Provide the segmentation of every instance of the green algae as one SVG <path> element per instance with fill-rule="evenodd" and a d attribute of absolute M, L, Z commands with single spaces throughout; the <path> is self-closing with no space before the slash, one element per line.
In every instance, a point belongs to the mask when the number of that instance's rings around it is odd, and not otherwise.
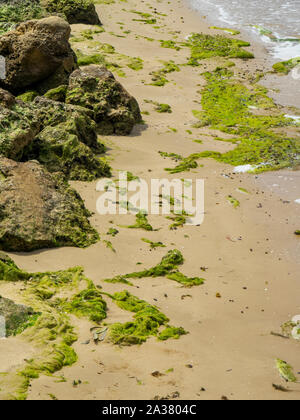
<path fill-rule="evenodd" d="M 114 249 L 112 242 L 111 244 L 111 241 L 106 240 L 102 241 L 105 243 L 106 247 L 115 253 L 116 253 L 115 247 Z"/>
<path fill-rule="evenodd" d="M 227 198 L 227 200 L 236 210 L 239 206 L 240 208 L 240 203 L 237 199 L 230 195 Z"/>
<path fill-rule="evenodd" d="M 23 158 L 32 159 L 36 159 L 47 168 L 49 172 L 63 172 L 69 180 L 91 181 L 103 177 L 111 177 L 110 167 L 104 159 L 95 155 L 94 151 L 87 145 L 80 141 L 80 136 L 78 130 L 78 126 L 83 120 L 75 121 L 70 119 L 68 122 L 59 124 L 53 127 L 49 126 L 44 129 L 34 140 L 24 152 Z M 84 125 L 81 125 L 81 131 Z M 102 150 L 105 148 L 102 145 Z"/>
<path fill-rule="evenodd" d="M 188 215 L 183 209 L 183 211 L 179 213 L 171 212 L 173 213 L 172 216 L 165 217 L 173 222 L 169 227 L 170 230 L 177 230 L 177 228 L 182 227 L 185 225 L 187 220 Z"/>
<path fill-rule="evenodd" d="M 179 339 L 180 337 L 180 336 L 188 334 L 188 332 L 184 330 L 185 329 L 181 327 L 167 326 L 163 331 L 159 333 L 158 338 L 158 340 L 163 341 L 165 341 L 171 339 Z"/>
<path fill-rule="evenodd" d="M 167 247 L 161 242 L 154 242 L 146 238 L 141 238 L 142 241 L 148 244 L 149 244 L 149 245 L 151 249 L 155 249 L 159 247 Z"/>
<path fill-rule="evenodd" d="M 38 378 L 41 373 L 49 375 L 59 370 L 65 366 L 69 366 L 77 361 L 77 355 L 71 346 L 78 339 L 70 322 L 69 317 L 63 312 L 55 299 L 55 295 L 62 290 L 68 290 L 78 286 L 82 281 L 90 284 L 88 279 L 84 277 L 82 268 L 76 267 L 71 269 L 56 272 L 34 273 L 27 273 L 22 294 L 22 299 L 29 303 L 31 307 L 37 316 L 28 320 L 29 324 L 25 330 L 21 335 L 25 340 L 33 344 L 36 350 L 36 354 L 33 359 L 26 361 L 23 366 L 18 368 L 18 370 L 9 372 L 4 378 L 0 378 L 0 396 L 4 399 L 13 399 L 22 400 L 26 399 L 27 392 L 31 379 Z M 7 262 L 8 268 L 16 267 L 8 258 Z M 0 278 L 3 281 L 13 281 L 16 279 L 9 277 Z M 77 301 L 73 298 L 72 303 L 72 307 L 78 308 L 76 305 Z"/>
<path fill-rule="evenodd" d="M 17 96 L 17 98 L 15 99 L 21 100 L 26 103 L 31 102 L 38 96 L 39 96 L 38 92 L 34 91 L 29 91 Z"/>
<path fill-rule="evenodd" d="M 46 98 L 51 100 L 61 102 L 65 102 L 66 98 L 66 95 L 68 86 L 66 85 L 61 85 L 46 92 L 44 95 Z"/>
<path fill-rule="evenodd" d="M 296 57 L 298 58 L 293 58 L 287 61 L 285 61 L 277 63 L 274 64 L 273 67 L 274 72 L 284 74 L 286 75 L 290 73 L 291 70 L 300 64 L 300 57 Z"/>
<path fill-rule="evenodd" d="M 158 103 L 155 109 L 158 113 L 172 113 L 172 109 L 170 105 L 166 104 L 162 104 Z"/>
<path fill-rule="evenodd" d="M 240 33 L 240 31 L 228 28 L 219 27 L 215 26 L 211 26 L 210 29 L 221 30 L 225 32 L 230 33 L 232 35 L 239 35 Z"/>
<path fill-rule="evenodd" d="M 14 4 L 0 4 L 0 22 L 9 23 L 7 22 L 14 23 L 18 23 L 33 19 L 40 19 L 46 16 L 45 10 L 39 3 L 35 1 L 24 0 Z"/>
<path fill-rule="evenodd" d="M 163 68 L 160 69 L 156 71 L 154 71 L 150 73 L 152 77 L 152 81 L 151 85 L 161 87 L 167 84 L 169 81 L 166 76 L 166 75 L 171 73 L 174 72 L 179 72 L 180 68 L 174 61 L 170 60 L 171 61 L 163 61 Z"/>
<path fill-rule="evenodd" d="M 287 382 L 297 382 L 297 379 L 294 374 L 292 366 L 291 366 L 286 362 L 280 359 L 276 359 L 276 366 L 278 370 L 281 377 Z"/>
<path fill-rule="evenodd" d="M 181 50 L 181 47 L 173 40 L 160 40 L 160 44 L 162 48 L 164 48 L 173 49 L 177 51 Z"/>
<path fill-rule="evenodd" d="M 202 92 L 202 105 L 203 111 L 199 112 L 198 117 L 202 125 L 209 125 L 214 129 L 236 136 L 233 142 L 238 144 L 236 148 L 224 154 L 216 152 L 204 152 L 197 154 L 197 158 L 204 158 L 211 157 L 221 162 L 230 164 L 235 166 L 249 164 L 253 165 L 256 172 L 279 169 L 299 164 L 300 139 L 291 137 L 277 130 L 281 128 L 292 126 L 293 121 L 278 113 L 277 109 L 273 101 L 267 95 L 267 89 L 255 84 L 247 87 L 238 81 L 233 79 L 233 73 L 226 69 L 217 68 L 214 72 L 203 73 L 208 83 Z M 266 111 L 274 111 L 276 115 L 256 115 L 251 112 L 251 106 Z"/>
<path fill-rule="evenodd" d="M 110 296 L 121 309 L 134 313 L 133 321 L 122 324 L 120 323 L 116 323 L 109 326 L 109 339 L 112 343 L 120 345 L 135 345 L 144 343 L 149 338 L 154 336 L 161 340 L 166 340 L 170 338 L 176 338 L 186 333 L 183 328 L 167 327 L 164 331 L 159 332 L 160 326 L 166 326 L 169 320 L 158 308 L 137 297 L 132 295 L 126 290 Z"/>
<path fill-rule="evenodd" d="M 140 212 L 137 214 L 136 215 L 136 223 L 132 225 L 127 226 L 128 228 L 133 229 L 142 229 L 148 231 L 153 231 L 153 227 L 149 224 L 146 213 Z"/>
<path fill-rule="evenodd" d="M 172 113 L 172 109 L 170 105 L 161 103 L 155 101 L 149 100 L 144 100 L 145 103 L 149 103 L 154 105 L 155 106 L 154 108 L 156 112 L 161 113 Z"/>
<path fill-rule="evenodd" d="M 118 230 L 114 228 L 110 228 L 107 233 L 107 235 L 109 235 L 115 237 L 119 232 Z"/>
<path fill-rule="evenodd" d="M 73 296 L 71 300 L 64 302 L 60 305 L 64 311 L 75 315 L 79 317 L 85 317 L 94 322 L 99 323 L 106 318 L 106 311 L 107 307 L 106 303 L 103 299 L 101 293 L 91 284 L 90 287 Z"/>
<path fill-rule="evenodd" d="M 159 152 L 162 157 L 167 157 L 177 162 L 179 162 L 179 164 L 173 168 L 165 168 L 165 171 L 169 172 L 173 174 L 184 172 L 188 172 L 192 169 L 196 169 L 198 167 L 197 158 L 198 160 L 201 156 L 202 155 L 196 153 L 189 156 L 185 158 L 180 155 L 174 153 L 160 152 Z"/>
<path fill-rule="evenodd" d="M 0 281 L 11 281 L 9 282 L 23 281 L 27 280 L 30 278 L 30 274 L 24 271 L 19 269 L 15 264 L 12 259 L 5 254 L 1 252 L 0 253 Z"/>
<path fill-rule="evenodd" d="M 166 277 L 171 280 L 175 281 L 181 284 L 186 287 L 191 287 L 196 286 L 203 285 L 205 281 L 205 279 L 197 277 L 188 277 L 180 272 L 178 271 L 175 272 L 170 274 L 169 273 Z"/>
<path fill-rule="evenodd" d="M 128 282 L 128 279 L 142 278 L 147 277 L 156 277 L 165 276 L 169 273 L 177 269 L 179 265 L 182 265 L 184 261 L 184 258 L 179 250 L 174 249 L 170 251 L 164 256 L 159 264 L 147 270 L 144 270 L 139 272 L 135 272 L 123 275 L 116 276 L 113 278 L 104 280 L 105 282 L 114 283 L 123 283 L 132 285 L 133 284 Z"/>
<path fill-rule="evenodd" d="M 233 39 L 224 36 L 216 35 L 216 36 L 201 34 L 194 33 L 189 36 L 187 43 L 183 44 L 191 49 L 191 55 L 189 59 L 188 64 L 194 66 L 199 66 L 199 61 L 209 58 L 216 57 L 238 58 L 245 59 L 254 58 L 253 54 L 243 49 L 242 47 L 247 47 L 251 45 L 249 43 L 241 40 Z"/>

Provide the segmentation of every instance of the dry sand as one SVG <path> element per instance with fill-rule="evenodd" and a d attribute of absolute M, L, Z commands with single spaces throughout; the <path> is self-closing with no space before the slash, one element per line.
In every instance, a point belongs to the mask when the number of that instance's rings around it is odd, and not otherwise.
<path fill-rule="evenodd" d="M 271 331 L 280 331 L 280 325 L 300 313 L 299 251 L 300 243 L 293 233 L 299 226 L 299 205 L 269 188 L 273 181 L 265 182 L 263 176 L 256 177 L 248 174 L 233 175 L 233 167 L 205 159 L 204 166 L 178 177 L 205 179 L 205 221 L 200 227 L 188 226 L 171 232 L 168 227 L 170 222 L 162 216 L 149 216 L 153 227 L 161 228 L 157 233 L 119 228 L 120 234 L 111 240 L 115 249 L 115 254 L 101 242 L 85 250 L 69 248 L 41 251 L 30 254 L 11 255 L 19 266 L 29 271 L 57 270 L 79 265 L 84 267 L 86 275 L 109 292 L 124 290 L 123 285 L 102 284 L 101 279 L 137 270 L 136 262 L 143 262 L 142 267 L 150 267 L 158 263 L 168 249 L 179 248 L 186 259 L 182 270 L 186 275 L 206 277 L 205 285 L 188 289 L 164 278 L 135 280 L 135 287 L 127 287 L 134 294 L 159 307 L 171 320 L 172 325 L 183 326 L 189 333 L 178 340 L 159 342 L 153 338 L 141 346 L 120 348 L 105 342 L 98 345 L 82 343 L 91 338 L 89 330 L 91 323 L 73 318 L 80 339 L 73 345 L 79 357 L 79 362 L 50 377 L 43 376 L 32 382 L 28 399 L 50 399 L 50 393 L 60 399 L 151 399 L 179 392 L 182 399 L 221 399 L 223 395 L 230 399 L 300 399 L 300 384 L 289 384 L 288 388 L 294 392 L 284 393 L 273 390 L 272 383 L 284 385 L 275 367 L 275 359 L 280 358 L 289 362 L 300 373 L 299 343 L 272 336 Z M 125 70 L 127 77 L 118 80 L 137 98 L 142 108 L 151 114 L 144 116 L 147 126 L 137 127 L 130 137 L 108 137 L 104 140 L 110 148 L 108 153 L 115 174 L 120 170 L 128 170 L 144 179 L 172 177 L 163 169 L 174 164 L 168 159 L 164 160 L 159 154 L 159 150 L 187 155 L 204 150 L 228 150 L 233 145 L 214 141 L 210 131 L 192 129 L 193 135 L 186 134 L 195 120 L 190 110 L 199 108 L 200 95 L 196 93 L 202 81 L 200 74 L 203 68 L 183 67 L 180 72 L 168 75 L 169 83 L 163 87 L 149 86 L 150 72 L 161 67 L 159 60 L 173 60 L 177 63 L 185 63 L 188 51 L 184 49 L 179 51 L 161 48 L 158 41 L 149 42 L 139 36 L 147 36 L 156 40 L 169 39 L 169 31 L 178 31 L 178 39 L 182 40 L 191 32 L 217 33 L 208 28 L 206 21 L 187 7 L 185 2 L 138 2 L 130 0 L 97 7 L 106 31 L 93 38 L 113 45 L 119 53 L 144 58 L 144 69 L 140 71 Z M 102 216 L 94 214 L 91 221 L 103 237 L 114 220 L 113 227 L 134 222 L 134 216 Z M 139 17 L 127 11 L 132 9 L 151 13 L 150 4 L 168 16 L 160 18 L 160 30 L 131 19 Z M 74 184 L 91 211 L 95 212 L 96 199 L 100 196 L 95 189 L 96 183 L 78 183 Z M 267 63 L 262 46 L 252 46 L 259 59 L 246 63 L 236 62 L 243 70 L 266 69 Z M 108 322 L 131 320 L 131 314 L 121 310 L 109 302 Z M 145 99 L 171 104 L 172 114 L 159 114 L 153 110 L 153 105 L 144 103 Z M 166 244 L 167 248 L 150 251 L 148 245 L 141 241 L 142 236 Z M 239 199 L 241 206 L 235 210 L 225 199 L 230 194 Z M 124 38 L 114 36 L 122 33 L 119 22 L 123 22 L 124 29 L 133 31 Z M 1 351 L 10 351 L 12 346 L 6 341 L 0 342 Z M 73 34 L 77 34 L 87 26 L 73 25 Z M 156 370 L 165 375 L 156 379 L 150 374 Z M 57 383 L 58 375 L 64 375 L 68 382 Z M 74 387 L 72 381 L 81 379 L 82 384 Z M 247 189 L 248 195 L 236 190 L 241 187 Z M 192 142 L 195 138 L 203 140 L 203 144 Z M 168 127 L 177 128 L 177 133 L 170 131 Z M 199 269 L 207 266 L 205 274 Z"/>

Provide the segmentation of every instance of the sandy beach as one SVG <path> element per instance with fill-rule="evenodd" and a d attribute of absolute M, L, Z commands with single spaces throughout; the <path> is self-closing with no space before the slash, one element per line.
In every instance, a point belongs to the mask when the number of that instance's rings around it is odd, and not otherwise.
<path fill-rule="evenodd" d="M 224 153 L 234 148 L 235 144 L 215 140 L 220 133 L 207 127 L 193 128 L 196 120 L 191 110 L 201 109 L 201 89 L 206 83 L 201 73 L 213 70 L 224 62 L 223 58 L 209 59 L 202 67 L 183 66 L 190 54 L 189 48 L 174 49 L 161 47 L 160 41 L 173 39 L 182 43 L 190 33 L 224 34 L 219 30 L 209 29 L 212 23 L 190 8 L 187 1 L 139 2 L 128 0 L 96 5 L 105 32 L 93 34 L 92 39 L 80 40 L 81 34 L 92 26 L 79 24 L 72 25 L 71 47 L 85 54 L 95 53 L 97 46 L 96 41 L 112 45 L 117 53 L 143 59 L 143 69 L 122 68 L 123 74 L 114 72 L 115 76 L 139 102 L 145 124 L 136 126 L 130 136 L 100 136 L 107 148 L 106 155 L 116 178 L 120 170 L 128 171 L 144 180 L 182 178 L 205 180 L 205 218 L 202 226 L 184 226 L 174 230 L 169 230 L 170 220 L 161 215 L 149 215 L 148 220 L 157 231 L 149 232 L 121 227 L 134 223 L 134 215 L 100 215 L 96 212 L 97 182 L 71 182 L 93 214 L 90 221 L 100 234 L 101 241 L 85 249 L 61 248 L 9 255 L 19 267 L 29 272 L 55 271 L 82 265 L 86 276 L 108 293 L 125 290 L 159 308 L 171 321 L 171 325 L 182 326 L 188 333 L 177 339 L 158 341 L 154 336 L 141 345 L 122 347 L 105 341 L 94 345 L 90 331 L 94 323 L 70 316 L 79 338 L 73 347 L 79 358 L 75 364 L 49 376 L 43 375 L 31 381 L 28 400 L 54 399 L 89 400 L 158 399 L 233 400 L 284 399 L 300 399 L 300 383 L 285 383 L 276 368 L 276 358 L 286 361 L 293 366 L 298 382 L 300 378 L 299 342 L 275 335 L 281 333 L 281 325 L 300 313 L 300 259 L 300 241 L 294 232 L 300 228 L 299 217 L 300 205 L 294 201 L 300 199 L 299 172 L 288 170 L 260 174 L 234 173 L 234 167 L 211 159 L 202 159 L 192 171 L 172 175 L 163 169 L 176 165 L 171 159 L 161 157 L 160 151 L 186 156 L 209 150 Z M 187 289 L 165 277 L 134 279 L 132 285 L 104 283 L 103 279 L 155 266 L 168 251 L 175 248 L 181 251 L 185 260 L 182 270 L 186 275 L 204 277 L 205 284 Z M 0 370 L 5 373 L 34 354 L 34 348 L 20 337 L 0 341 Z M 245 50 L 253 52 L 256 58 L 251 60 L 230 59 L 236 64 L 234 71 L 242 76 L 271 69 L 263 46 L 252 42 Z M 151 72 L 160 70 L 163 61 L 171 60 L 180 66 L 180 70 L 166 75 L 169 82 L 162 86 L 151 86 Z M 130 321 L 133 314 L 122 310 L 106 298 L 108 306 L 107 323 Z M 21 303 L 21 285 L 0 282 L 0 294 Z M 157 25 L 145 24 L 134 11 L 153 14 L 157 10 Z M 172 113 L 156 113 L 155 103 L 171 105 Z M 151 249 L 141 238 L 165 244 L 165 248 Z M 111 227 L 118 229 L 118 235 L 110 238 L 106 234 Z M 238 200 L 240 204 L 236 209 L 228 200 L 229 195 Z M 292 114 L 287 104 L 283 103 L 282 114 Z M 272 384 L 283 386 L 288 392 L 277 391 Z M 105 240 L 110 240 L 116 252 L 106 246 Z M 295 135 L 299 137 L 300 127 L 294 129 Z M 239 34 L 239 38 L 246 40 L 246 34 Z M 24 346 L 24 353 L 20 354 L 20 346 Z"/>

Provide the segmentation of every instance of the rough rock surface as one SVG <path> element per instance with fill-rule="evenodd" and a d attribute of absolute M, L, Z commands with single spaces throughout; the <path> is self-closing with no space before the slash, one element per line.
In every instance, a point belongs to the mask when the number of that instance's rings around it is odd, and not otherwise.
<path fill-rule="evenodd" d="M 32 251 L 36 249 L 64 246 L 86 247 L 98 241 L 99 235 L 91 226 L 88 219 L 90 214 L 85 208 L 80 196 L 59 177 L 54 177 L 37 162 L 32 161 L 20 163 L 4 158 L 0 158 L 0 249 L 8 251 Z"/>
<path fill-rule="evenodd" d="M 96 25 L 101 23 L 94 4 L 91 0 L 41 0 L 41 4 L 48 12 L 53 13 L 63 13 L 67 19 L 70 24 L 80 23 L 87 24 Z"/>
<path fill-rule="evenodd" d="M 0 106 L 7 108 L 10 108 L 15 105 L 16 101 L 14 96 L 9 92 L 3 89 L 0 89 Z"/>
<path fill-rule="evenodd" d="M 43 124 L 43 129 L 23 151 L 22 160 L 37 160 L 47 168 L 51 172 L 62 172 L 71 180 L 91 181 L 104 176 L 110 176 L 110 167 L 106 162 L 96 155 L 105 152 L 104 146 L 97 141 L 96 124 L 89 116 L 89 112 L 87 109 L 57 102 L 44 98 L 38 96 L 33 103 L 37 110 L 38 120 Z"/>
<path fill-rule="evenodd" d="M 141 122 L 141 116 L 139 106 L 135 98 L 130 95 L 123 87 L 120 83 L 116 81 L 112 73 L 102 66 L 95 65 L 91 65 L 75 70 L 70 76 L 66 99 L 66 103 L 81 106 L 89 109 L 93 111 L 93 119 L 96 121 L 100 134 L 112 134 L 125 135 L 130 134 L 135 124 Z"/>
<path fill-rule="evenodd" d="M 21 333 L 23 328 L 34 313 L 33 309 L 22 305 L 15 304 L 13 301 L 0 296 L 0 316 L 3 316 L 5 320 L 6 334 L 7 337 L 15 334 L 20 331 Z"/>
<path fill-rule="evenodd" d="M 27 89 L 34 86 L 38 88 L 41 81 L 40 89 L 44 92 L 67 82 L 69 74 L 76 68 L 76 57 L 69 44 L 70 30 L 70 25 L 62 18 L 53 16 L 39 20 L 33 20 L 22 23 L 13 31 L 7 33 L 0 37 L 0 55 L 4 56 L 6 60 L 6 80 L 0 80 L 0 86 L 8 90 L 13 93 L 21 93 Z"/>
<path fill-rule="evenodd" d="M 0 154 L 8 158 L 25 161 L 32 160 L 37 160 L 41 163 L 51 172 L 63 172 L 68 179 L 74 180 L 89 181 L 106 176 L 110 176 L 110 169 L 108 164 L 97 155 L 104 153 L 105 149 L 103 145 L 99 143 L 97 137 L 96 124 L 88 115 L 93 113 L 89 109 L 53 101 L 43 97 L 38 97 L 30 104 L 16 99 L 10 94 L 4 90 L 0 90 Z M 10 108 L 1 107 L 1 103 L 10 104 Z"/>
<path fill-rule="evenodd" d="M 33 108 L 22 103 L 16 102 L 10 94 L 5 94 L 3 90 L 0 94 L 0 154 L 4 156 L 17 160 L 22 156 L 23 150 L 27 145 L 29 145 L 40 130 L 41 125 Z M 9 107 L 1 106 L 2 104 L 9 105 Z"/>

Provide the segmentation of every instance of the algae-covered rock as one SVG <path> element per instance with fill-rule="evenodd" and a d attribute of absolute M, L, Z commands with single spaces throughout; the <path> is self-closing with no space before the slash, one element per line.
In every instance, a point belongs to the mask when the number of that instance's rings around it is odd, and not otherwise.
<path fill-rule="evenodd" d="M 22 160 L 37 160 L 47 168 L 51 172 L 63 172 L 68 179 L 74 180 L 89 181 L 106 176 L 110 176 L 110 167 L 103 159 L 97 156 L 105 151 L 105 146 L 97 141 L 96 123 L 89 116 L 90 111 L 84 108 L 53 101 L 46 98 L 37 97 L 32 105 L 36 108 L 36 113 L 43 128 L 23 152 Z"/>
<path fill-rule="evenodd" d="M 99 235 L 91 226 L 88 219 L 90 213 L 85 209 L 84 204 L 80 197 L 60 176 L 54 177 L 37 162 L 32 161 L 20 163 L 4 158 L 0 158 L 0 169 L 1 176 L 0 185 L 0 249 L 10 251 L 32 251 L 36 249 L 64 246 L 86 247 L 98 241 Z"/>
<path fill-rule="evenodd" d="M 35 138 L 28 149 L 25 153 L 27 159 L 36 159 L 51 172 L 62 172 L 71 180 L 91 181 L 98 178 L 110 176 L 110 167 L 104 160 L 94 154 L 91 148 L 79 140 L 79 136 L 75 134 L 76 130 L 76 125 L 73 121 L 73 125 L 68 123 L 62 123 L 54 127 L 48 126 Z"/>
<path fill-rule="evenodd" d="M 6 337 L 20 333 L 30 325 L 30 321 L 34 319 L 33 318 L 34 312 L 32 308 L 27 307 L 23 305 L 16 305 L 13 301 L 0 296 L 0 316 L 4 317 L 5 323 L 6 333 Z"/>
<path fill-rule="evenodd" d="M 95 25 L 102 24 L 97 13 L 94 3 L 90 0 L 41 0 L 41 4 L 45 9 L 47 11 L 51 13 L 61 13 L 66 16 L 67 19 L 70 24 L 81 23 Z"/>
<path fill-rule="evenodd" d="M 135 124 L 141 122 L 141 116 L 139 106 L 135 98 L 131 96 L 105 67 L 96 65 L 90 65 L 74 71 L 70 76 L 66 99 L 66 103 L 81 106 L 89 109 L 93 111 L 93 117 L 97 124 L 101 134 L 114 134 L 123 135 L 130 134 Z"/>
<path fill-rule="evenodd" d="M 51 15 L 57 15 L 65 17 L 71 24 L 76 23 L 97 24 L 101 23 L 92 0 L 0 0 L 0 22 L 16 23 L 25 21 L 31 19 L 39 19 Z"/>
<path fill-rule="evenodd" d="M 2 103 L 11 107 L 7 108 L 0 105 L 0 155 L 14 159 L 19 159 L 22 155 L 24 147 L 30 144 L 31 142 L 38 133 L 40 129 L 40 123 L 33 109 L 22 103 L 15 103 L 11 96 L 3 94 L 3 98 Z"/>
<path fill-rule="evenodd" d="M 97 141 L 96 123 L 92 120 L 93 112 L 90 110 L 81 106 L 69 105 L 48 99 L 44 97 L 37 97 L 33 104 L 36 110 L 38 118 L 43 127 L 54 126 L 62 123 L 66 123 L 70 132 L 74 134 L 78 135 L 80 141 L 81 141 L 98 153 L 102 153 L 104 150 L 104 146 Z"/>
<path fill-rule="evenodd" d="M 67 89 L 67 85 L 62 85 L 56 88 L 52 89 L 51 89 L 47 92 L 46 92 L 44 96 L 49 99 L 60 102 L 65 102 Z"/>
<path fill-rule="evenodd" d="M 41 4 L 48 12 L 52 13 L 56 12 L 63 13 L 67 19 L 70 24 L 81 23 L 94 25 L 101 24 L 98 14 L 97 14 L 95 6 L 92 0 L 41 0 Z"/>
<path fill-rule="evenodd" d="M 7 33 L 0 37 L 0 54 L 6 59 L 6 78 L 0 81 L 0 86 L 14 93 L 22 93 L 30 87 L 36 85 L 40 82 L 44 83 L 43 89 L 46 91 L 67 82 L 69 74 L 76 68 L 76 57 L 69 44 L 69 39 L 71 30 L 69 24 L 63 19 L 59 17 L 53 16 L 38 20 L 32 20 L 22 23 L 14 30 Z M 49 82 L 46 81 L 50 78 Z"/>

